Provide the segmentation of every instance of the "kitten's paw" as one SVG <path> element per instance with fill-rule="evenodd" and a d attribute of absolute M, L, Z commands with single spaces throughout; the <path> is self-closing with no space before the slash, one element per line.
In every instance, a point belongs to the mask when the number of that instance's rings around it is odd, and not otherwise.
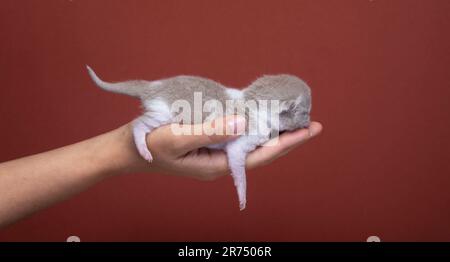
<path fill-rule="evenodd" d="M 153 159 L 153 158 L 150 152 L 147 153 L 149 154 L 146 154 L 143 156 L 145 160 L 146 160 L 150 163 L 152 163 Z"/>
<path fill-rule="evenodd" d="M 144 159 L 150 163 L 153 161 L 153 158 L 147 147 L 143 148 L 138 148 L 138 150 L 140 154 Z"/>
<path fill-rule="evenodd" d="M 239 206 L 240 210 L 241 211 L 245 209 L 246 207 L 246 202 L 240 202 Z"/>

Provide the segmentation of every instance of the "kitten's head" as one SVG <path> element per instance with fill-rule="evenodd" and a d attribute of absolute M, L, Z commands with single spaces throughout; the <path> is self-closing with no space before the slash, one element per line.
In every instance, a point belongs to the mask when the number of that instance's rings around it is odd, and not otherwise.
<path fill-rule="evenodd" d="M 311 97 L 311 90 L 307 84 L 296 76 L 285 74 L 280 74 L 278 75 L 267 75 L 259 78 L 250 85 L 245 91 L 245 95 L 247 99 L 264 100 L 278 100 L 279 106 L 279 110 L 276 112 L 272 112 L 279 115 L 279 131 L 288 131 L 308 127 L 310 123 Z"/>
<path fill-rule="evenodd" d="M 297 77 L 290 75 L 276 75 L 268 77 L 270 84 L 273 88 L 273 99 L 279 99 L 279 131 L 291 131 L 300 128 L 305 128 L 309 126 L 310 122 L 311 98 L 311 91 L 308 85 L 303 81 Z"/>
<path fill-rule="evenodd" d="M 296 99 L 281 101 L 280 106 L 279 123 L 280 131 L 291 131 L 300 128 L 305 128 L 309 127 L 310 123 L 311 97 L 309 92 L 300 94 Z"/>

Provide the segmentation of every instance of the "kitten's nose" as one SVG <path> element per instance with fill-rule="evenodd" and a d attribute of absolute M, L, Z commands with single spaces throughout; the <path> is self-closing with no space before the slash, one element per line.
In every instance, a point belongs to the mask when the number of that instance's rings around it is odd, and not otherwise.
<path fill-rule="evenodd" d="M 304 124 L 304 126 L 307 127 L 309 127 L 311 122 L 310 121 L 310 117 L 309 116 L 305 119 Z"/>

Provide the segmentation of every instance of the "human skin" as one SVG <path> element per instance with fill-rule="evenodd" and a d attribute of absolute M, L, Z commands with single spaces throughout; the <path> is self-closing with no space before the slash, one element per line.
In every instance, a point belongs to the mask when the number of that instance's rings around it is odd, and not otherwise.
<path fill-rule="evenodd" d="M 134 144 L 131 123 L 125 125 L 104 134 L 67 146 L 46 152 L 6 162 L 0 164 L 0 228 L 8 225 L 31 214 L 61 201 L 81 192 L 105 179 L 120 174 L 139 172 L 154 173 L 162 173 L 193 178 L 203 180 L 213 180 L 229 173 L 226 155 L 223 151 L 208 150 L 203 147 L 211 144 L 215 144 L 235 139 L 239 134 L 245 124 L 244 120 L 238 117 L 228 116 L 214 121 L 223 121 L 235 130 L 236 135 L 173 135 L 170 126 L 164 126 L 156 129 L 147 136 L 148 146 L 155 158 L 150 164 L 139 155 Z M 278 144 L 274 146 L 260 147 L 247 156 L 246 168 L 250 169 L 267 164 L 320 133 L 323 127 L 317 122 L 312 122 L 309 128 L 284 133 L 280 136 Z"/>

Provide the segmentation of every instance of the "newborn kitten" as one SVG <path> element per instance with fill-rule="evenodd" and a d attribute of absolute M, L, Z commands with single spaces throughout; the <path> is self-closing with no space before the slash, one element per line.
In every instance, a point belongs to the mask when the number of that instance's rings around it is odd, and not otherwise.
<path fill-rule="evenodd" d="M 249 107 L 243 112 L 238 110 L 238 114 L 245 116 L 247 120 L 247 133 L 234 140 L 226 143 L 209 146 L 209 148 L 222 149 L 227 153 L 228 163 L 238 194 L 240 209 L 244 209 L 246 205 L 246 185 L 245 164 L 247 154 L 270 139 L 273 133 L 308 127 L 310 122 L 311 96 L 310 89 L 307 84 L 297 77 L 285 74 L 264 76 L 259 78 L 243 90 L 228 88 L 215 81 L 199 77 L 189 76 L 179 76 L 153 81 L 138 80 L 113 83 L 103 82 L 88 65 L 87 67 L 89 74 L 95 83 L 104 90 L 136 97 L 140 99 L 145 113 L 133 121 L 133 132 L 135 144 L 141 156 L 148 161 L 152 162 L 152 156 L 148 149 L 146 141 L 146 134 L 158 127 L 167 124 L 180 122 L 170 107 L 175 102 L 181 100 L 187 101 L 193 109 L 197 108 L 194 104 L 194 93 L 198 92 L 202 94 L 203 103 L 200 108 L 201 111 L 206 101 L 215 99 L 225 105 L 227 100 L 236 103 L 244 103 L 250 101 L 274 100 L 279 102 L 279 110 L 261 110 Z M 224 111 L 210 110 L 210 115 L 204 115 L 200 120 L 193 117 L 190 123 L 183 122 L 183 124 L 198 124 L 214 118 L 226 115 L 236 114 L 235 108 L 226 107 Z M 252 133 L 248 130 L 259 130 Z M 255 121 L 248 121 L 252 119 L 258 119 Z"/>

